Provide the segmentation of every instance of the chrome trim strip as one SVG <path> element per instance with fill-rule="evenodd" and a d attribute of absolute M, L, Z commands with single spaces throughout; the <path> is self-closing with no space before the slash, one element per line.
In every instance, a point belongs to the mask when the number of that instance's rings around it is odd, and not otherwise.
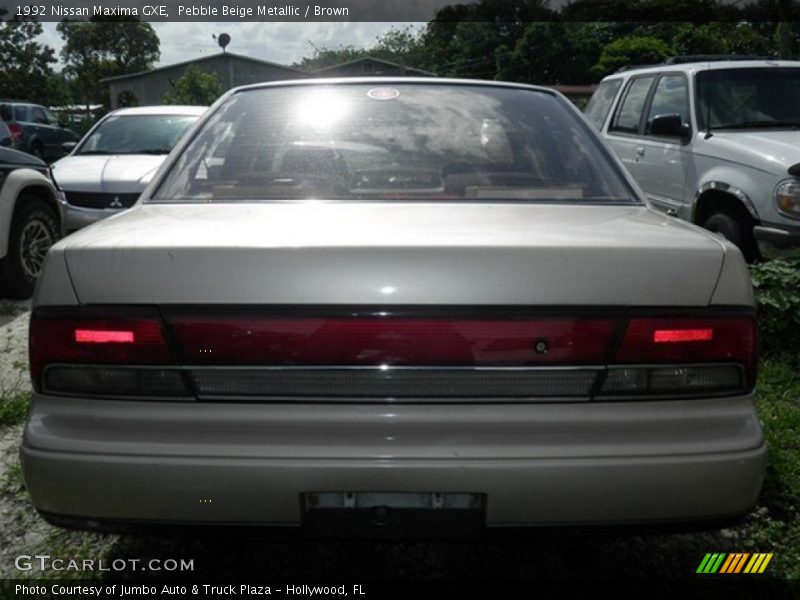
<path fill-rule="evenodd" d="M 188 374 L 199 399 L 234 397 L 244 398 L 315 397 L 328 401 L 374 398 L 395 400 L 434 399 L 441 401 L 472 398 L 485 401 L 497 398 L 589 398 L 593 387 L 603 368 L 572 368 L 561 369 L 513 367 L 509 368 L 475 367 L 399 367 L 379 366 L 355 367 L 293 366 L 289 368 L 198 368 L 189 370 Z"/>
<path fill-rule="evenodd" d="M 546 371 L 603 371 L 606 367 L 602 365 L 570 366 L 477 366 L 397 365 L 254 365 L 250 366 L 244 365 L 193 365 L 174 368 L 188 370 L 253 370 L 276 371 L 319 371 L 323 370 L 344 371 L 374 371 L 378 372 L 403 371 L 481 371 L 508 372 L 523 371 L 527 372 Z M 153 368 L 166 368 L 164 367 L 149 367 Z"/>
<path fill-rule="evenodd" d="M 348 397 L 330 396 L 294 396 L 276 395 L 264 396 L 216 395 L 210 394 L 200 396 L 197 401 L 202 402 L 266 404 L 320 404 L 331 405 L 338 404 L 433 405 L 452 404 L 456 405 L 499 404 L 557 404 L 578 403 L 587 404 L 593 400 L 589 395 L 583 396 L 462 396 L 445 397 L 437 396 L 433 397 L 417 396 L 352 396 Z M 622 399 L 630 401 L 631 397 Z"/>
<path fill-rule="evenodd" d="M 184 372 L 191 377 L 192 370 L 225 371 L 250 371 L 281 372 L 330 370 L 343 372 L 371 371 L 378 372 L 403 372 L 446 371 L 513 373 L 523 372 L 540 373 L 574 372 L 578 371 L 595 374 L 595 380 L 586 395 L 557 396 L 545 395 L 518 396 L 364 396 L 274 395 L 203 394 L 196 396 L 175 397 L 135 396 L 81 394 L 88 398 L 133 401 L 173 401 L 178 402 L 197 401 L 285 403 L 393 403 L 414 404 L 531 403 L 606 402 L 637 402 L 723 397 L 747 392 L 740 390 L 726 390 L 718 391 L 700 390 L 696 392 L 667 394 L 592 394 L 598 377 L 614 370 L 629 368 L 673 368 L 737 366 L 745 379 L 744 368 L 737 363 L 658 363 L 570 366 L 494 367 L 490 366 L 472 367 L 448 366 L 394 366 L 383 369 L 379 366 L 303 366 L 295 365 L 277 366 L 167 365 L 125 365 L 54 363 L 46 366 L 42 376 L 51 368 L 60 367 L 133 369 L 140 370 L 171 370 Z M 73 394 L 43 389 L 43 393 L 56 396 L 77 397 Z"/>

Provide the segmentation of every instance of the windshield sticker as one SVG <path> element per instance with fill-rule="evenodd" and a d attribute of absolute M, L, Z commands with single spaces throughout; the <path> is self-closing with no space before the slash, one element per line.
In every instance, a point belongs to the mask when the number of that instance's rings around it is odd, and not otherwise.
<path fill-rule="evenodd" d="M 400 93 L 398 89 L 387 87 L 381 87 L 379 88 L 373 88 L 367 92 L 367 96 L 373 99 L 378 100 L 391 100 L 399 97 Z"/>

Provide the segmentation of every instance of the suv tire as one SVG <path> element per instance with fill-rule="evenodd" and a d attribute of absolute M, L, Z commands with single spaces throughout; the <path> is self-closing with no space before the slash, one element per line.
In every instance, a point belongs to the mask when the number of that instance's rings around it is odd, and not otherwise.
<path fill-rule="evenodd" d="M 752 223 L 746 221 L 742 218 L 728 212 L 714 212 L 702 223 L 703 227 L 713 232 L 719 233 L 729 241 L 736 245 L 741 251 L 748 263 L 752 263 L 758 259 L 759 255 L 755 240 L 752 233 Z"/>
<path fill-rule="evenodd" d="M 18 198 L 10 230 L 8 252 L 0 267 L 6 292 L 9 297 L 19 299 L 30 297 L 33 292 L 36 280 L 40 272 L 46 252 L 59 238 L 59 229 L 58 218 L 55 212 L 46 202 L 35 196 L 23 194 Z"/>

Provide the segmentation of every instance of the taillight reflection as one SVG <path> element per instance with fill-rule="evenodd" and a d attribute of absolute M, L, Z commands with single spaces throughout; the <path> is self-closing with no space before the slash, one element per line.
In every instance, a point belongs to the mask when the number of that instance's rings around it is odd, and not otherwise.
<path fill-rule="evenodd" d="M 16 142 L 22 135 L 23 131 L 22 126 L 18 123 L 12 123 L 8 125 L 8 126 L 12 139 Z"/>
<path fill-rule="evenodd" d="M 711 341 L 713 338 L 713 329 L 706 328 L 704 329 L 688 329 L 666 330 L 656 330 L 653 335 L 653 341 L 656 343 L 672 343 L 695 342 L 700 342 Z"/>
<path fill-rule="evenodd" d="M 94 330 L 92 329 L 75 329 L 75 341 L 78 343 L 99 343 L 103 344 L 112 343 L 135 343 L 135 335 L 133 331 Z"/>

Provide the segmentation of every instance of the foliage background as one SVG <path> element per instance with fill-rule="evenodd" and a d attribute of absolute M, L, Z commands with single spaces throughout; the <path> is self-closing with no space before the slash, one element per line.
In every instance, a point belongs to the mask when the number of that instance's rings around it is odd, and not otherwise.
<path fill-rule="evenodd" d="M 223 93 L 223 89 L 216 75 L 204 72 L 197 65 L 190 65 L 185 71 L 181 78 L 174 85 L 173 90 L 165 95 L 162 100 L 163 104 L 206 106 L 210 105 Z"/>
<path fill-rule="evenodd" d="M 758 307 L 758 315 L 759 335 L 762 354 L 773 355 L 783 355 L 800 368 L 800 257 L 790 259 L 776 259 L 751 266 L 751 275 Z"/>

